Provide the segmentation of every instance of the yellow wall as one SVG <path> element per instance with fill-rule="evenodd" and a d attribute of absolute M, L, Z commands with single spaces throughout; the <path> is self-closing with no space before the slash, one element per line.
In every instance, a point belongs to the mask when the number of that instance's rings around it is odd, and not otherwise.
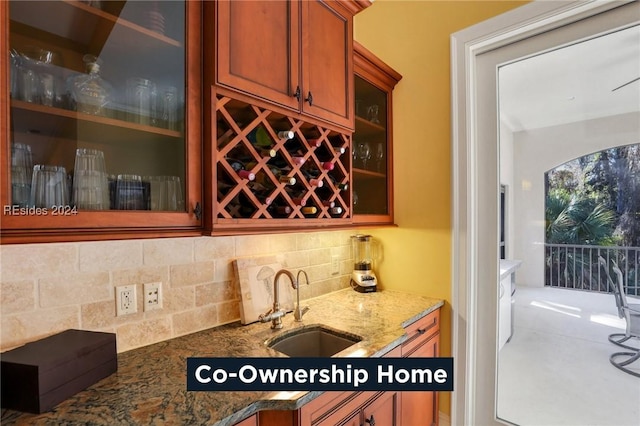
<path fill-rule="evenodd" d="M 451 287 L 450 282 L 451 220 L 451 151 L 450 52 L 450 34 L 524 4 L 524 1 L 414 1 L 376 0 L 373 5 L 355 17 L 355 39 L 404 76 L 393 93 L 395 221 L 399 228 L 374 229 L 370 232 L 382 242 L 384 257 L 377 270 L 383 288 L 398 290 L 446 299 L 441 328 L 441 356 L 451 356 Z M 443 394 L 439 410 L 450 414 L 450 394 Z"/>

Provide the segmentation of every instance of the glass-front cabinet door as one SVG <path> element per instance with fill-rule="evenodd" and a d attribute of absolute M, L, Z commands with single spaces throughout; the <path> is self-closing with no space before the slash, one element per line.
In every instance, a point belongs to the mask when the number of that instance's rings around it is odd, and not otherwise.
<path fill-rule="evenodd" d="M 174 1 L 11 1 L 2 5 L 3 28 L 3 67 L 9 77 L 2 90 L 3 173 L 1 194 L 3 203 L 2 241 L 20 241 L 93 239 L 100 235 L 142 236 L 151 234 L 158 236 L 171 232 L 187 234 L 199 228 L 201 158 L 200 145 L 200 5 L 196 2 Z"/>
<path fill-rule="evenodd" d="M 352 197 L 354 222 L 364 224 L 393 224 L 393 197 L 392 114 L 392 89 L 402 77 L 359 44 L 354 42 L 355 88 L 355 132 L 353 136 L 352 155 L 352 176 L 353 180 Z"/>

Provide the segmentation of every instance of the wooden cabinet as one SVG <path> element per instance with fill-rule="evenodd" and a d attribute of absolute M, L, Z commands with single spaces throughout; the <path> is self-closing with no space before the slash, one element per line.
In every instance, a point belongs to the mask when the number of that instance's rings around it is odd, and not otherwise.
<path fill-rule="evenodd" d="M 361 9 L 360 2 L 280 0 L 276 1 L 235 1 L 221 0 L 216 3 L 215 13 L 216 31 L 207 38 L 215 38 L 215 83 L 225 95 L 246 95 L 274 105 L 281 112 L 296 112 L 347 129 L 353 129 L 353 52 L 352 48 L 353 14 Z"/>
<path fill-rule="evenodd" d="M 439 320 L 440 310 L 438 309 L 412 324 L 407 327 L 406 331 L 409 337 L 402 346 L 402 357 L 435 357 L 439 356 Z M 401 425 L 424 425 L 426 426 L 438 425 L 438 393 L 433 391 L 427 392 L 415 392 L 402 392 L 401 417 Z"/>
<path fill-rule="evenodd" d="M 300 426 L 324 426 L 347 425 L 351 426 L 374 425 L 396 426 L 401 424 L 399 420 L 399 392 L 327 392 L 304 406 L 300 410 Z"/>
<path fill-rule="evenodd" d="M 205 227 L 211 234 L 276 231 L 282 229 L 348 225 L 352 223 L 351 176 L 351 130 L 353 126 L 353 77 L 352 21 L 354 14 L 369 3 L 365 1 L 235 1 L 205 2 L 205 22 L 215 22 L 216 26 L 205 26 L 205 52 L 216 51 L 216 56 L 205 57 L 205 103 L 205 134 L 205 175 L 214 177 L 204 182 L 205 204 L 212 208 L 205 212 Z"/>
<path fill-rule="evenodd" d="M 393 224 L 393 164 L 392 91 L 402 76 L 381 61 L 356 41 L 354 45 L 355 57 L 355 132 L 353 136 L 352 157 L 353 198 L 354 222 L 361 224 Z"/>
<path fill-rule="evenodd" d="M 137 2 L 129 1 L 99 2 L 99 8 L 80 1 L 59 0 L 35 2 L 11 1 L 0 4 L 2 26 L 0 108 L 2 191 L 2 243 L 75 240 L 199 234 L 202 222 L 197 212 L 202 207 L 201 96 L 201 3 L 180 1 Z M 77 160 L 79 149 L 103 157 L 104 170 Z M 160 203 L 160 190 L 164 195 L 170 185 L 173 203 Z M 40 193 L 50 198 L 39 201 Z M 29 167 L 37 165 L 37 173 Z"/>
<path fill-rule="evenodd" d="M 248 418 L 247 418 L 240 422 L 235 424 L 234 426 L 258 426 L 258 414 L 255 414 Z"/>

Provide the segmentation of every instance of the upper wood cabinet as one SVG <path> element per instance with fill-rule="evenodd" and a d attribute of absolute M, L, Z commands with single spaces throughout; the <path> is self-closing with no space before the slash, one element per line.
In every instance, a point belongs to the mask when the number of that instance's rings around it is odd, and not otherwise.
<path fill-rule="evenodd" d="M 393 166 L 392 91 L 402 76 L 358 43 L 354 41 L 355 85 L 355 128 L 352 145 L 352 192 L 354 222 L 359 224 L 388 225 L 394 223 L 393 206 Z"/>
<path fill-rule="evenodd" d="M 202 182 L 202 98 L 201 35 L 202 3 L 187 1 L 108 1 L 96 2 L 58 0 L 54 1 L 9 1 L 0 3 L 1 38 L 0 51 L 1 82 L 0 87 L 1 175 L 0 197 L 3 207 L 1 234 L 2 242 L 38 242 L 194 235 L 201 234 Z"/>
<path fill-rule="evenodd" d="M 286 111 L 300 113 L 346 129 L 354 129 L 353 106 L 353 14 L 367 5 L 367 1 L 357 2 L 281 0 L 275 1 L 237 1 L 221 0 L 216 3 L 215 14 L 216 31 L 215 84 L 223 89 L 228 89 L 238 94 L 257 98 L 264 102 L 277 105 Z"/>

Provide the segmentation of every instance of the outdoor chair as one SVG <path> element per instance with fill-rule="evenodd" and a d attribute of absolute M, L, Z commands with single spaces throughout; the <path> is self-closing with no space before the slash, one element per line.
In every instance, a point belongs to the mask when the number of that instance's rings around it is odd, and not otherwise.
<path fill-rule="evenodd" d="M 640 377 L 640 370 L 634 371 L 626 367 L 630 364 L 640 359 L 640 348 L 624 344 L 631 338 L 640 339 L 640 304 L 629 304 L 626 297 L 624 289 L 624 277 L 616 262 L 611 260 L 613 270 L 617 277 L 617 283 L 614 283 L 610 275 L 607 262 L 599 255 L 599 262 L 603 267 L 606 273 L 607 279 L 613 290 L 619 317 L 625 319 L 626 323 L 626 329 L 625 333 L 615 333 L 608 336 L 609 341 L 621 347 L 633 351 L 631 352 L 621 352 L 613 353 L 610 357 L 610 362 L 617 368 L 629 374 Z"/>

